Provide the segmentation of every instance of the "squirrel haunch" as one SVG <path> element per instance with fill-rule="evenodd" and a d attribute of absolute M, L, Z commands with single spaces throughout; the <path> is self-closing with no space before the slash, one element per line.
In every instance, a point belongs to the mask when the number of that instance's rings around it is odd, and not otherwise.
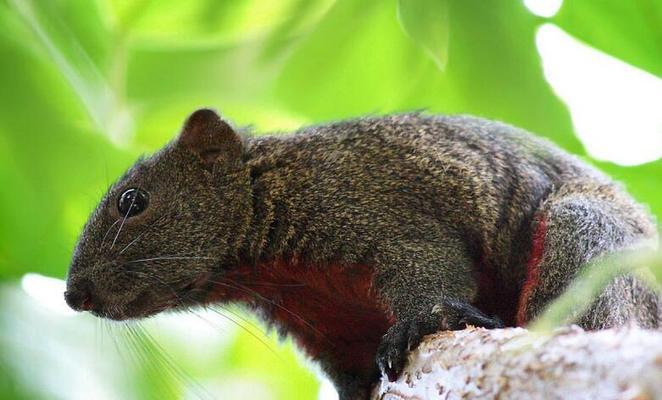
<path fill-rule="evenodd" d="M 147 317 L 166 309 L 183 309 L 203 304 L 238 302 L 250 306 L 284 334 L 290 334 L 311 358 L 315 359 L 334 382 L 342 400 L 366 398 L 381 369 L 393 379 L 402 369 L 408 350 L 416 346 L 424 335 L 443 329 L 461 329 L 468 324 L 494 328 L 528 322 L 565 289 L 581 268 L 596 257 L 645 242 L 656 242 L 656 229 L 651 217 L 619 185 L 581 161 L 529 133 L 501 123 L 465 116 L 431 116 L 418 113 L 364 118 L 304 128 L 292 135 L 244 137 L 211 110 L 198 110 L 189 117 L 178 138 L 150 157 L 140 160 L 109 189 L 85 227 L 74 252 L 65 297 L 72 308 L 117 320 Z M 659 327 L 661 309 L 660 296 L 630 276 L 617 277 L 576 322 L 591 330 L 634 322 L 646 327 Z"/>

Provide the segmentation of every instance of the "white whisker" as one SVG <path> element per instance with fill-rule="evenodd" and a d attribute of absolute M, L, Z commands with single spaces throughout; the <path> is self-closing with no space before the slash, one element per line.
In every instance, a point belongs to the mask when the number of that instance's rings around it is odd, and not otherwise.
<path fill-rule="evenodd" d="M 142 259 L 133 260 L 127 262 L 127 264 L 134 263 L 151 261 L 166 260 L 196 260 L 201 259 L 212 260 L 216 260 L 219 258 L 215 257 L 192 256 L 161 256 L 163 257 L 158 257 Z"/>
<path fill-rule="evenodd" d="M 108 235 L 113 227 L 119 222 L 120 222 L 120 219 L 117 219 L 108 229 L 105 235 L 104 235 L 100 245 L 100 249 L 102 248 Z"/>
<path fill-rule="evenodd" d="M 120 233 L 126 220 L 127 220 L 128 216 L 132 209 L 136 199 L 136 196 L 134 196 L 128 209 L 124 217 L 116 235 L 110 248 L 111 249 L 113 248 Z"/>
<path fill-rule="evenodd" d="M 117 254 L 121 254 L 125 251 L 132 245 L 140 239 L 146 232 L 146 231 L 140 234 L 134 239 Z"/>

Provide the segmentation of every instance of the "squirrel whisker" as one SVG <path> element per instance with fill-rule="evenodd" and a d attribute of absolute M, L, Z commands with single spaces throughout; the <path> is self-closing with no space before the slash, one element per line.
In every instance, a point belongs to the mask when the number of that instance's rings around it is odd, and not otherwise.
<path fill-rule="evenodd" d="M 117 254 L 121 254 L 125 252 L 128 248 L 139 240 L 147 231 L 145 231 L 141 233 L 127 245 Z"/>
<path fill-rule="evenodd" d="M 327 339 L 325 335 L 317 329 L 309 322 L 300 315 L 276 302 L 263 296 L 256 291 L 242 285 L 236 282 L 228 281 L 230 282 L 223 282 L 209 279 L 209 283 L 217 284 L 241 291 L 248 294 L 256 297 L 260 300 L 264 301 L 284 311 L 297 319 L 304 324 L 310 329 L 324 338 Z"/>
<path fill-rule="evenodd" d="M 193 260 L 201 259 L 214 260 L 218 260 L 218 257 L 191 256 L 159 256 L 161 257 L 156 257 L 143 259 L 133 260 L 127 262 L 124 264 L 153 261 L 164 260 L 188 260 L 195 259 Z"/>
<path fill-rule="evenodd" d="M 126 221 L 132 208 L 135 203 L 135 197 L 134 197 L 131 202 L 130 206 L 125 214 L 121 224 L 115 237 L 111 245 L 110 249 L 112 249 L 113 248 Z"/>
<path fill-rule="evenodd" d="M 105 241 L 112 228 L 119 222 L 120 222 L 120 219 L 117 219 L 108 229 L 104 236 L 103 236 L 99 249 L 102 249 Z"/>
<path fill-rule="evenodd" d="M 259 336 L 232 318 L 218 310 L 214 308 L 208 307 L 204 307 L 205 309 L 213 312 L 222 317 L 226 319 L 237 326 L 256 340 L 266 347 L 279 361 L 283 361 L 281 357 L 277 353 L 273 347 L 267 342 Z M 236 313 L 225 307 L 220 307 L 225 311 L 230 313 L 255 329 L 256 329 L 261 333 L 266 336 L 266 333 L 256 325 L 251 322 L 244 317 L 237 313 Z M 193 310 L 189 310 L 192 314 L 209 324 L 213 325 L 213 323 L 197 313 Z"/>
<path fill-rule="evenodd" d="M 165 219 L 166 216 L 162 216 L 155 221 L 150 225 L 143 230 L 139 235 L 123 248 L 118 254 L 122 254 L 124 252 L 132 245 L 137 241 L 156 225 Z"/>

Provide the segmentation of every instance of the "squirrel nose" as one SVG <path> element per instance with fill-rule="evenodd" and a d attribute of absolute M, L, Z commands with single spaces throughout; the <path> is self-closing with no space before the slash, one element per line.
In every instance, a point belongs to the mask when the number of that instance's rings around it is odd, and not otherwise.
<path fill-rule="evenodd" d="M 77 311 L 91 311 L 94 307 L 94 303 L 92 299 L 92 292 L 93 286 L 91 282 L 86 280 L 80 282 L 74 287 L 69 288 L 64 294 L 65 300 L 71 308 Z"/>

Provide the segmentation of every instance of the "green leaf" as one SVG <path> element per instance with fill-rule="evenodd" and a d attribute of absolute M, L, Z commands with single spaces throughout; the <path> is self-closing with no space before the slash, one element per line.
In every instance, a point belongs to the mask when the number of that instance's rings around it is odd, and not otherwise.
<path fill-rule="evenodd" d="M 574 135 L 566 107 L 555 97 L 544 76 L 534 39 L 538 21 L 518 2 L 495 2 L 489 7 L 479 0 L 466 0 L 448 3 L 451 17 L 449 27 L 453 40 L 446 69 L 442 73 L 416 45 L 404 35 L 389 3 L 375 0 L 337 2 L 310 34 L 294 48 L 279 74 L 273 99 L 281 106 L 314 121 L 322 121 L 360 115 L 419 109 L 440 113 L 467 113 L 505 121 L 548 137 L 568 150 L 581 153 L 583 149 Z"/>
<path fill-rule="evenodd" d="M 657 161 L 635 166 L 625 167 L 611 163 L 603 162 L 596 162 L 599 168 L 618 181 L 624 183 L 626 188 L 635 198 L 648 206 L 652 214 L 657 216 L 658 222 L 662 221 L 662 198 L 660 186 L 660 177 L 662 177 L 662 158 Z"/>
<path fill-rule="evenodd" d="M 94 7 L 61 7 L 56 3 L 27 0 L 8 0 L 14 12 L 13 17 L 19 17 L 33 34 L 33 38 L 29 38 L 31 42 L 37 42 L 40 47 L 40 51 L 44 53 L 58 70 L 79 98 L 96 128 L 101 132 L 107 133 L 113 136 L 113 131 L 121 112 L 114 92 L 108 83 L 104 73 L 86 51 L 80 40 L 64 21 L 63 15 L 65 11 L 71 13 L 77 13 L 79 18 L 97 21 L 97 24 L 75 24 L 79 29 L 79 33 L 86 35 L 88 48 L 97 46 L 91 38 L 96 35 L 103 36 L 104 32 L 99 30 L 104 26 L 98 20 L 100 16 Z"/>
<path fill-rule="evenodd" d="M 543 332 L 551 332 L 554 328 L 571 323 L 584 313 L 599 294 L 615 277 L 625 274 L 634 274 L 651 284 L 653 288 L 660 289 L 658 284 L 662 267 L 662 253 L 643 249 L 635 249 L 612 254 L 593 260 L 582 268 L 566 290 L 547 307 L 544 313 L 529 325 L 530 331 Z"/>
<path fill-rule="evenodd" d="M 403 29 L 412 40 L 422 47 L 426 52 L 435 62 L 438 68 L 443 70 L 446 64 L 448 57 L 449 35 L 449 9 L 447 0 L 399 0 L 397 4 L 397 11 L 398 19 Z"/>
<path fill-rule="evenodd" d="M 662 77 L 662 1 L 655 0 L 567 0 L 552 21 L 572 35 L 585 42 L 617 58 Z"/>

